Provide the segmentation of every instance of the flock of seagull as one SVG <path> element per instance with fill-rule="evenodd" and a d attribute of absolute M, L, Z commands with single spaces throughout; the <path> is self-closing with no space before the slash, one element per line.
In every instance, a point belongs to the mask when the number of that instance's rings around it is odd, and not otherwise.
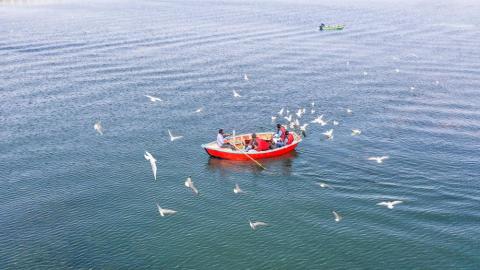
<path fill-rule="evenodd" d="M 322 114 L 318 116 L 311 121 L 300 125 L 300 119 L 306 114 L 307 108 L 299 108 L 296 112 L 291 113 L 288 108 L 283 108 L 275 115 L 271 117 L 272 122 L 281 120 L 285 120 L 288 122 L 284 125 L 291 130 L 299 130 L 305 138 L 306 136 L 307 127 L 311 124 L 317 124 L 322 127 L 328 125 L 330 121 L 324 119 L 324 115 Z M 145 151 L 144 157 L 150 164 L 154 179 L 157 180 L 157 161 L 153 155 L 147 151 Z M 185 187 L 189 188 L 195 195 L 199 195 L 199 191 L 195 186 L 191 176 L 188 176 L 184 183 Z M 161 217 L 172 215 L 177 213 L 177 211 L 172 209 L 162 208 L 157 202 L 156 206 Z M 397 200 L 392 201 L 384 201 L 377 203 L 377 205 L 386 207 L 389 209 L 393 209 L 395 205 L 402 203 L 403 201 Z M 252 230 L 256 230 L 257 228 L 270 225 L 268 223 L 261 221 L 256 221 L 248 220 Z M 367 160 L 374 161 L 379 164 L 384 163 L 382 162 L 390 157 L 388 156 L 375 156 L 373 157 L 368 157 Z M 94 129 L 98 134 L 103 135 L 104 131 L 100 121 L 97 121 L 94 125 Z M 334 129 L 331 128 L 321 134 L 328 140 L 332 140 Z M 163 101 L 161 98 L 149 95 L 143 95 L 152 102 L 159 102 Z M 332 211 L 335 222 L 339 222 L 342 220 L 342 216 L 336 211 Z M 244 192 L 237 183 L 232 191 L 236 194 L 247 193 Z M 168 130 L 171 142 L 183 138 L 183 136 L 174 136 L 170 130 Z M 314 183 L 322 188 L 329 188 L 333 189 L 333 187 L 325 183 L 319 182 Z M 351 136 L 357 136 L 362 133 L 360 129 L 352 129 Z M 313 116 L 316 112 L 315 107 L 315 102 L 311 102 L 310 113 Z M 238 98 L 243 97 L 235 90 L 233 90 L 233 97 Z M 334 126 L 338 126 L 339 122 L 333 119 L 330 123 Z M 350 115 L 354 112 L 351 109 L 347 108 L 346 113 Z M 199 113 L 203 111 L 203 107 L 196 109 L 195 113 Z M 249 79 L 247 74 L 244 74 L 244 80 L 248 81 Z"/>

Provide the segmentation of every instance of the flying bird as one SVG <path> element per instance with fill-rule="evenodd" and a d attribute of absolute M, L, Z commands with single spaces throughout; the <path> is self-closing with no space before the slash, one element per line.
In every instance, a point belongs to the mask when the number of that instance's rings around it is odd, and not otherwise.
<path fill-rule="evenodd" d="M 197 195 L 199 194 L 199 193 L 196 187 L 195 187 L 191 178 L 191 176 L 189 176 L 186 180 L 184 184 L 185 186 L 189 188 Z"/>
<path fill-rule="evenodd" d="M 302 131 L 306 131 L 306 127 L 307 128 L 309 124 L 307 123 L 306 123 L 301 126 L 300 127 L 301 132 Z"/>
<path fill-rule="evenodd" d="M 149 161 L 151 166 L 154 177 L 155 181 L 156 180 L 156 176 L 157 170 L 156 161 L 157 161 L 149 152 L 145 151 L 144 158 Z"/>
<path fill-rule="evenodd" d="M 287 116 L 289 117 L 284 117 L 284 119 L 285 119 L 289 122 L 293 121 L 292 120 L 292 115 Z"/>
<path fill-rule="evenodd" d="M 415 87 L 411 86 L 410 89 L 411 90 L 415 90 Z"/>
<path fill-rule="evenodd" d="M 249 220 L 249 224 L 252 229 L 252 230 L 256 230 L 258 226 L 259 227 L 264 226 L 268 226 L 268 224 L 264 222 L 259 221 L 255 221 L 253 222 Z"/>
<path fill-rule="evenodd" d="M 321 182 L 316 182 L 315 184 L 323 188 L 331 188 L 331 186 L 325 183 Z"/>
<path fill-rule="evenodd" d="M 277 118 L 276 116 L 272 116 L 271 119 L 273 123 Z"/>
<path fill-rule="evenodd" d="M 352 129 L 351 137 L 352 136 L 360 135 L 361 134 L 361 130 L 357 129 Z"/>
<path fill-rule="evenodd" d="M 326 135 L 324 136 L 328 139 L 333 139 L 333 129 L 331 129 L 321 134 Z"/>
<path fill-rule="evenodd" d="M 101 124 L 101 121 L 97 121 L 94 125 L 94 129 L 101 135 L 103 135 L 103 128 Z"/>
<path fill-rule="evenodd" d="M 364 76 L 368 75 L 368 72 L 364 71 L 363 74 L 364 75 L 366 75 Z"/>
<path fill-rule="evenodd" d="M 240 97 L 242 96 L 235 90 L 233 90 L 233 95 L 235 98 Z"/>
<path fill-rule="evenodd" d="M 247 81 L 249 80 L 248 76 L 246 75 L 248 74 L 244 74 L 244 80 Z"/>
<path fill-rule="evenodd" d="M 296 112 L 297 117 L 300 118 L 302 117 L 303 111 L 304 110 L 300 109 Z"/>
<path fill-rule="evenodd" d="M 314 114 L 315 113 L 315 109 L 312 108 L 311 110 L 311 114 Z"/>
<path fill-rule="evenodd" d="M 352 114 L 352 110 L 348 108 L 347 107 L 346 111 L 348 114 Z"/>
<path fill-rule="evenodd" d="M 398 68 L 394 70 L 397 72 L 398 74 L 400 71 Z"/>
<path fill-rule="evenodd" d="M 385 206 L 390 209 L 393 209 L 395 205 L 402 203 L 404 201 L 395 200 L 397 201 L 388 201 L 377 203 L 377 205 Z"/>
<path fill-rule="evenodd" d="M 235 186 L 233 190 L 233 191 L 235 194 L 244 193 L 244 192 L 237 183 L 236 185 L 235 183 Z"/>
<path fill-rule="evenodd" d="M 199 113 L 203 111 L 203 107 L 198 108 L 195 112 L 195 113 Z"/>
<path fill-rule="evenodd" d="M 148 98 L 149 98 L 151 102 L 163 101 L 163 100 L 157 97 L 149 95 L 143 95 Z"/>
<path fill-rule="evenodd" d="M 169 209 L 161 208 L 157 202 L 157 207 L 160 215 L 163 217 L 165 217 L 167 215 L 171 215 L 177 213 L 177 211 Z"/>
<path fill-rule="evenodd" d="M 281 116 L 282 116 L 284 111 L 284 108 L 283 108 L 277 113 Z"/>
<path fill-rule="evenodd" d="M 327 123 L 327 122 L 323 120 L 323 116 L 324 116 L 323 114 L 321 115 L 312 121 L 310 122 L 313 123 L 317 123 L 321 125 L 321 126 L 325 126 Z"/>
<path fill-rule="evenodd" d="M 342 220 L 342 218 L 336 211 L 332 211 L 333 214 L 336 222 L 338 222 Z"/>
<path fill-rule="evenodd" d="M 315 102 L 313 102 L 315 101 L 311 102 L 311 106 L 314 107 L 315 106 Z"/>
<path fill-rule="evenodd" d="M 170 130 L 168 130 L 168 131 L 170 138 L 170 139 L 172 142 L 178 139 L 180 139 L 184 137 L 182 136 L 173 136 Z"/>
<path fill-rule="evenodd" d="M 332 122 L 334 126 L 336 126 L 340 123 L 339 122 L 334 120 L 333 122 Z"/>
<path fill-rule="evenodd" d="M 378 163 L 382 163 L 383 161 L 384 160 L 389 158 L 389 156 L 383 156 L 379 157 L 369 157 L 368 160 L 376 161 Z"/>

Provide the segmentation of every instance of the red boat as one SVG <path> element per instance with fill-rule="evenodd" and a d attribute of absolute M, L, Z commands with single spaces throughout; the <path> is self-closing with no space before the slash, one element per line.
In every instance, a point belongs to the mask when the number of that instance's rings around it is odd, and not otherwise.
<path fill-rule="evenodd" d="M 201 145 L 210 156 L 224 159 L 235 160 L 249 160 L 249 156 L 254 159 L 259 159 L 270 158 L 280 156 L 293 151 L 302 140 L 300 136 L 291 130 L 290 132 L 294 137 L 294 141 L 289 145 L 265 151 L 255 152 L 245 152 L 244 150 L 246 146 L 250 143 L 251 139 L 251 134 L 243 134 L 232 137 L 228 137 L 226 141 L 236 146 L 237 150 L 233 150 L 228 148 L 220 148 L 215 141 Z M 265 140 L 271 142 L 273 138 L 274 132 L 265 132 L 263 133 L 256 133 L 257 137 Z"/>

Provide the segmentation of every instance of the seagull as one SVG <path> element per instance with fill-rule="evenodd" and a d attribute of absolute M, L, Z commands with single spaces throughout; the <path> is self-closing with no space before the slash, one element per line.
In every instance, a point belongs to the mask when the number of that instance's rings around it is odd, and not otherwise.
<path fill-rule="evenodd" d="M 314 107 L 315 106 L 315 102 L 313 102 L 315 101 L 311 102 L 311 106 Z"/>
<path fill-rule="evenodd" d="M 169 209 L 161 208 L 157 202 L 157 207 L 159 212 L 162 217 L 165 217 L 167 215 L 171 215 L 177 213 L 177 211 Z"/>
<path fill-rule="evenodd" d="M 302 110 L 302 114 L 305 114 L 306 112 L 306 108 L 303 108 Z"/>
<path fill-rule="evenodd" d="M 366 75 L 364 76 L 368 75 L 368 72 L 364 71 L 363 74 L 364 75 Z"/>
<path fill-rule="evenodd" d="M 248 74 L 244 74 L 244 80 L 247 81 L 249 80 L 248 76 L 246 75 Z"/>
<path fill-rule="evenodd" d="M 170 137 L 170 139 L 173 143 L 173 141 L 184 137 L 182 136 L 173 136 L 170 130 L 168 130 L 169 135 Z"/>
<path fill-rule="evenodd" d="M 189 176 L 186 180 L 184 184 L 185 184 L 185 186 L 191 189 L 192 189 L 193 192 L 198 195 L 199 193 L 195 186 L 194 186 L 193 182 L 191 178 L 191 176 Z"/>
<path fill-rule="evenodd" d="M 149 95 L 143 95 L 148 98 L 149 98 L 151 102 L 162 101 L 163 101 L 163 100 L 157 97 Z"/>
<path fill-rule="evenodd" d="M 285 119 L 289 122 L 293 121 L 292 120 L 292 115 L 287 116 L 289 117 L 284 117 L 284 119 Z"/>
<path fill-rule="evenodd" d="M 325 183 L 320 182 L 316 182 L 315 184 L 323 188 L 331 188 L 331 186 Z"/>
<path fill-rule="evenodd" d="M 289 114 L 289 110 L 287 108 L 286 113 L 287 116 Z"/>
<path fill-rule="evenodd" d="M 369 157 L 368 160 L 373 160 L 377 162 L 378 163 L 382 163 L 384 159 L 388 159 L 390 157 L 388 156 L 382 156 L 380 157 Z"/>
<path fill-rule="evenodd" d="M 398 68 L 394 70 L 397 72 L 398 74 L 400 71 Z"/>
<path fill-rule="evenodd" d="M 148 152 L 146 150 L 144 156 L 146 160 L 150 161 L 150 163 L 154 177 L 155 181 L 156 180 L 156 176 L 157 170 L 156 162 L 157 160 Z"/>
<path fill-rule="evenodd" d="M 360 135 L 361 134 L 361 130 L 357 129 L 352 129 L 352 131 L 351 136 Z"/>
<path fill-rule="evenodd" d="M 327 139 L 332 139 L 333 137 L 333 129 L 331 129 L 323 133 L 322 134 L 326 136 Z"/>
<path fill-rule="evenodd" d="M 352 114 L 352 110 L 348 108 L 347 107 L 346 111 L 348 114 Z"/>
<path fill-rule="evenodd" d="M 350 64 L 349 60 L 348 62 L 347 60 L 346 65 L 349 66 Z"/>
<path fill-rule="evenodd" d="M 333 122 L 332 122 L 334 126 L 336 126 L 340 123 L 339 122 L 334 120 Z"/>
<path fill-rule="evenodd" d="M 434 82 L 436 83 L 434 84 L 439 85 L 440 82 L 438 80 Z"/>
<path fill-rule="evenodd" d="M 252 229 L 252 230 L 256 230 L 257 227 L 264 226 L 268 226 L 268 224 L 264 222 L 259 221 L 255 221 L 253 222 L 249 220 L 249 224 Z"/>
<path fill-rule="evenodd" d="M 328 123 L 324 121 L 323 118 L 323 114 L 321 115 L 312 121 L 310 122 L 313 123 L 317 123 L 321 125 L 322 126 L 324 126 Z"/>
<path fill-rule="evenodd" d="M 335 218 L 335 221 L 338 222 L 342 220 L 342 218 L 337 212 L 333 211 L 332 212 Z"/>
<path fill-rule="evenodd" d="M 237 92 L 235 91 L 237 90 L 233 90 L 233 94 L 235 98 L 240 97 L 242 96 Z"/>
<path fill-rule="evenodd" d="M 284 108 L 283 108 L 277 113 L 281 116 L 282 116 L 284 111 Z"/>
<path fill-rule="evenodd" d="M 377 205 L 380 205 L 385 206 L 390 209 L 393 209 L 394 207 L 394 205 L 402 203 L 404 201 L 395 200 L 397 201 L 389 201 L 377 203 Z"/>
<path fill-rule="evenodd" d="M 311 110 L 311 114 L 314 114 L 315 113 L 315 109 L 312 108 Z"/>
<path fill-rule="evenodd" d="M 295 113 L 299 119 L 300 118 L 302 117 L 302 109 L 300 109 Z"/>
<path fill-rule="evenodd" d="M 307 123 L 306 123 L 301 126 L 300 127 L 301 132 L 302 131 L 306 131 L 306 127 L 307 128 L 309 124 Z"/>
<path fill-rule="evenodd" d="M 415 87 L 411 86 L 410 89 L 411 90 L 415 90 Z"/>
<path fill-rule="evenodd" d="M 103 127 L 101 125 L 101 121 L 97 121 L 94 125 L 94 129 L 101 135 L 103 135 Z"/>
<path fill-rule="evenodd" d="M 271 118 L 273 123 L 277 118 L 276 116 L 272 116 Z"/>
<path fill-rule="evenodd" d="M 195 112 L 195 113 L 199 113 L 203 111 L 203 107 L 198 108 Z"/>
<path fill-rule="evenodd" d="M 300 123 L 298 119 L 295 119 L 295 121 L 293 121 L 296 126 L 300 126 Z"/>
<path fill-rule="evenodd" d="M 244 193 L 244 191 L 240 188 L 238 184 L 235 184 L 235 189 L 234 187 L 233 191 L 235 194 Z"/>

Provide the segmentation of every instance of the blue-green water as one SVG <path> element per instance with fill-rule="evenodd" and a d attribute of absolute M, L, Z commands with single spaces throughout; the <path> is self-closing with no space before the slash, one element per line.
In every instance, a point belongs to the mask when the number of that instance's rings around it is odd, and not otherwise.
<path fill-rule="evenodd" d="M 480 16 L 480 4 L 466 1 L 373 2 L 332 4 L 303 1 L 97 1 L 31 2 L 18 4 L 0 3 L 0 269 L 141 269 L 480 269 Z M 284 106 L 292 112 L 307 106 L 307 114 L 299 120 L 302 124 L 324 113 L 328 126 L 310 124 L 306 137 L 293 155 L 262 161 L 268 170 L 261 171 L 252 164 L 210 159 L 199 145 L 214 140 L 219 127 L 238 132 L 266 131 L 274 129 L 270 118 Z M 158 158 L 158 180 L 154 182 L 150 166 L 143 156 L 145 149 Z M 343 32 L 318 32 L 316 26 L 320 23 L 347 25 Z M 182 183 L 189 174 L 201 193 L 196 197 Z M 177 215 L 161 218 L 155 204 L 178 211 Z M 392 210 L 375 205 L 384 200 L 404 200 Z M 266 221 L 270 226 L 252 231 L 247 219 Z M 390 155 L 383 164 L 366 160 L 369 156 Z M 92 125 L 101 119 L 105 135 L 97 135 Z M 335 138 L 326 141 L 321 133 L 333 127 Z M 247 193 L 238 196 L 231 191 L 237 182 Z M 145 94 L 160 96 L 164 102 L 150 103 Z M 169 141 L 167 129 L 185 138 Z M 360 136 L 349 136 L 354 127 L 363 130 Z M 344 219 L 335 223 L 332 211 L 340 213 Z M 314 183 L 324 182 L 334 187 L 323 189 Z M 234 100 L 231 90 L 235 89 L 243 96 Z M 316 114 L 310 114 L 311 101 L 315 101 Z M 242 80 L 245 72 L 251 80 Z"/>

